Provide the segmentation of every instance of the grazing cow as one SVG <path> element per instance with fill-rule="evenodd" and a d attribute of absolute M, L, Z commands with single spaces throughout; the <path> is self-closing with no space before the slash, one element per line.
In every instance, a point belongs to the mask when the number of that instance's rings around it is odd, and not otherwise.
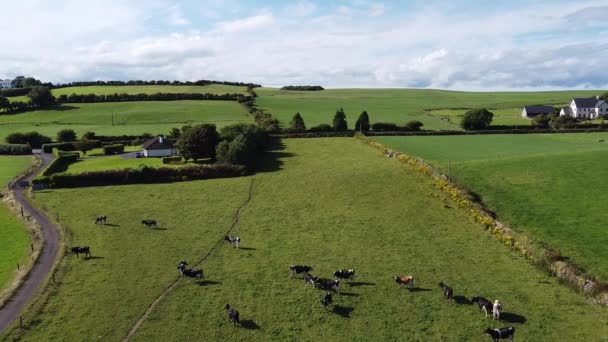
<path fill-rule="evenodd" d="M 289 268 L 290 275 L 292 276 L 295 274 L 300 274 L 304 273 L 304 274 L 308 273 L 313 270 L 313 268 L 309 266 L 299 265 L 290 265 Z"/>
<path fill-rule="evenodd" d="M 177 264 L 177 269 L 180 275 L 184 275 L 184 270 L 187 268 L 185 267 L 189 264 L 185 261 L 182 261 Z"/>
<path fill-rule="evenodd" d="M 497 300 L 495 300 L 492 311 L 493 313 L 493 319 L 495 320 L 499 320 L 500 318 L 500 314 L 502 311 L 502 304 Z"/>
<path fill-rule="evenodd" d="M 228 317 L 229 319 L 233 324 L 235 326 L 238 324 L 240 324 L 239 312 L 228 304 L 226 304 L 225 309 L 228 313 Z"/>
<path fill-rule="evenodd" d="M 303 277 L 306 286 L 309 284 L 315 287 L 317 282 L 319 278 L 316 276 L 305 272 L 303 275 Z"/>
<path fill-rule="evenodd" d="M 333 303 L 332 295 L 331 292 L 326 292 L 326 294 L 322 297 L 321 301 L 322 305 L 326 308 Z"/>
<path fill-rule="evenodd" d="M 76 254 L 77 258 L 79 257 L 79 254 L 84 254 L 85 258 L 87 258 L 91 257 L 90 248 L 91 247 L 85 246 L 81 247 L 72 247 L 71 249 L 71 253 Z"/>
<path fill-rule="evenodd" d="M 224 239 L 225 241 L 229 242 L 230 245 L 236 247 L 234 248 L 239 248 L 239 244 L 241 239 L 239 237 L 229 236 L 225 236 Z"/>
<path fill-rule="evenodd" d="M 402 276 L 397 276 L 393 277 L 393 278 L 398 285 L 405 285 L 411 291 L 414 287 L 415 285 L 413 276 L 409 276 L 401 275 Z"/>
<path fill-rule="evenodd" d="M 444 296 L 445 297 L 447 301 L 451 301 L 453 298 L 453 289 L 442 282 L 441 282 L 438 284 L 440 288 L 442 288 Z"/>
<path fill-rule="evenodd" d="M 340 280 L 336 280 L 322 279 L 318 278 L 315 282 L 315 287 L 321 289 L 328 291 L 333 291 L 337 293 L 339 295 Z"/>
<path fill-rule="evenodd" d="M 501 339 L 508 339 L 513 342 L 514 332 L 515 334 L 515 328 L 513 327 L 505 327 L 507 328 L 495 329 L 488 328 L 483 332 L 486 334 L 490 335 L 494 342 L 497 342 Z"/>
<path fill-rule="evenodd" d="M 355 278 L 355 270 L 350 269 L 348 270 L 341 269 L 334 272 L 333 275 L 335 278 L 342 279 L 347 279 L 353 281 Z"/>
<path fill-rule="evenodd" d="M 96 225 L 100 224 L 102 225 L 106 225 L 107 219 L 108 218 L 104 215 L 100 215 L 102 216 L 97 216 L 95 222 Z"/>
<path fill-rule="evenodd" d="M 479 307 L 479 310 L 484 312 L 487 319 L 489 312 L 491 312 L 493 308 L 491 301 L 483 297 L 473 297 L 471 301 L 471 303 L 477 303 Z"/>
<path fill-rule="evenodd" d="M 204 280 L 204 276 L 203 271 L 202 269 L 185 269 L 182 271 L 182 275 L 187 277 L 190 278 L 195 278 L 200 280 Z"/>
<path fill-rule="evenodd" d="M 157 221 L 155 220 L 146 219 L 141 221 L 142 225 L 144 225 L 148 228 L 157 227 Z"/>

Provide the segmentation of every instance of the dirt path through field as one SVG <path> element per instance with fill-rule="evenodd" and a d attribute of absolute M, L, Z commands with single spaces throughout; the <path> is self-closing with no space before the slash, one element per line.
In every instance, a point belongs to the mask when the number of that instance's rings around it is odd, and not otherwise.
<path fill-rule="evenodd" d="M 256 179 L 252 177 L 247 198 L 237 209 L 233 217 L 233 221 L 230 227 L 226 232 L 213 246 L 208 253 L 195 263 L 192 267 L 198 266 L 210 257 L 224 242 L 224 235 L 230 235 L 239 222 L 241 211 L 245 208 L 252 199 L 255 180 Z M 178 284 L 181 278 L 182 277 L 178 277 L 170 284 L 162 294 L 153 301 L 144 313 L 130 330 L 127 335 L 123 340 L 125 342 L 130 340 L 136 333 L 141 326 L 147 319 L 149 316 L 158 305 Z"/>
<path fill-rule="evenodd" d="M 41 165 L 31 173 L 21 178 L 13 189 L 15 199 L 32 218 L 39 223 L 44 238 L 44 242 L 41 254 L 37 262 L 33 266 L 20 288 L 15 293 L 7 302 L 5 306 L 0 310 L 0 332 L 4 331 L 14 320 L 19 318 L 21 311 L 37 292 L 40 286 L 45 280 L 49 273 L 52 269 L 56 259 L 60 242 L 58 230 L 45 215 L 30 204 L 25 195 L 25 190 L 18 187 L 19 181 L 30 181 L 42 171 L 53 159 L 52 155 L 41 153 L 39 155 L 42 161 Z"/>

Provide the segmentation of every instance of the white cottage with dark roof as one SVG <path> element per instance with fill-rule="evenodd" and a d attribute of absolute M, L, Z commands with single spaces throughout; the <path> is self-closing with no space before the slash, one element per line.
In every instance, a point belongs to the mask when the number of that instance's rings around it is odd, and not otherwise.
<path fill-rule="evenodd" d="M 576 98 L 572 100 L 569 106 L 562 108 L 560 112 L 560 116 L 570 115 L 575 118 L 584 119 L 595 119 L 602 115 L 608 115 L 608 103 L 604 100 L 600 99 L 598 96 L 594 98 Z"/>
<path fill-rule="evenodd" d="M 171 142 L 164 138 L 165 137 L 160 136 L 149 140 L 145 142 L 142 146 L 143 154 L 146 157 L 164 157 L 173 156 L 177 155 L 177 151 Z"/>

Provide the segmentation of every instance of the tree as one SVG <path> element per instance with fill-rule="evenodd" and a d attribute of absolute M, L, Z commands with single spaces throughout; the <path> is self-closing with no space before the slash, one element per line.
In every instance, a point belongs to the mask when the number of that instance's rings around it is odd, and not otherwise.
<path fill-rule="evenodd" d="M 365 132 L 369 131 L 371 126 L 370 125 L 369 116 L 367 112 L 368 111 L 363 111 L 360 115 L 355 124 L 355 129 L 356 131 Z"/>
<path fill-rule="evenodd" d="M 86 139 L 85 140 L 84 138 L 80 140 L 75 142 L 74 145 L 76 150 L 82 151 L 84 155 L 86 155 L 88 151 L 92 150 L 96 147 L 98 142 Z"/>
<path fill-rule="evenodd" d="M 36 86 L 40 86 L 42 83 L 38 80 L 32 77 L 28 77 L 23 79 L 22 86 L 24 88 L 32 88 Z"/>
<path fill-rule="evenodd" d="M 76 141 L 77 137 L 75 132 L 74 131 L 74 130 L 69 129 L 66 129 L 59 131 L 57 135 L 57 141 L 60 142 L 72 142 Z"/>
<path fill-rule="evenodd" d="M 549 124 L 553 129 L 570 128 L 575 127 L 578 122 L 578 120 L 570 115 L 566 115 L 562 116 L 552 115 Z"/>
<path fill-rule="evenodd" d="M 416 120 L 414 120 L 406 123 L 405 126 L 406 129 L 412 131 L 418 131 L 422 128 L 424 124 L 420 121 Z"/>
<path fill-rule="evenodd" d="M 185 130 L 177 141 L 177 148 L 186 160 L 192 159 L 196 161 L 203 158 L 215 158 L 216 152 L 216 147 L 219 141 L 219 136 L 215 125 L 211 124 L 199 124 Z"/>
<path fill-rule="evenodd" d="M 465 113 L 460 126 L 466 130 L 481 130 L 485 129 L 489 127 L 492 121 L 494 114 L 484 108 L 485 109 L 481 109 L 471 110 Z"/>
<path fill-rule="evenodd" d="M 534 127 L 543 128 L 547 128 L 549 127 L 549 123 L 551 119 L 549 116 L 545 115 L 538 115 L 532 119 L 532 124 Z"/>
<path fill-rule="evenodd" d="M 177 139 L 181 136 L 181 132 L 179 128 L 172 128 L 170 132 L 169 136 L 174 139 Z"/>
<path fill-rule="evenodd" d="M 16 88 L 23 88 L 23 82 L 25 78 L 24 76 L 18 76 L 10 83 Z"/>
<path fill-rule="evenodd" d="M 12 133 L 5 138 L 5 141 L 10 144 L 29 144 L 33 148 L 40 148 L 44 144 L 50 143 L 51 139 L 35 131 L 31 132 L 25 133 Z"/>
<path fill-rule="evenodd" d="M 346 115 L 343 108 L 341 108 L 337 110 L 335 115 L 333 119 L 332 126 L 333 130 L 338 132 L 343 131 L 347 131 L 348 127 L 347 126 Z"/>
<path fill-rule="evenodd" d="M 227 164 L 244 165 L 250 168 L 254 166 L 259 151 L 256 147 L 254 142 L 251 137 L 240 134 L 232 142 L 224 141 L 217 146 L 217 158 L 218 162 Z"/>
<path fill-rule="evenodd" d="M 298 111 L 293 117 L 290 123 L 290 129 L 294 130 L 295 131 L 304 131 L 306 130 L 306 126 L 304 121 L 300 113 Z"/>
<path fill-rule="evenodd" d="M 32 88 L 32 89 L 27 96 L 29 97 L 31 102 L 33 106 L 40 107 L 46 107 L 55 104 L 55 98 L 47 87 L 37 86 Z"/>
<path fill-rule="evenodd" d="M 599 96 L 599 98 L 604 100 L 608 100 L 608 92 L 605 92 Z"/>
<path fill-rule="evenodd" d="M 85 140 L 91 140 L 95 139 L 96 134 L 94 132 L 88 131 L 82 135 L 82 139 Z"/>

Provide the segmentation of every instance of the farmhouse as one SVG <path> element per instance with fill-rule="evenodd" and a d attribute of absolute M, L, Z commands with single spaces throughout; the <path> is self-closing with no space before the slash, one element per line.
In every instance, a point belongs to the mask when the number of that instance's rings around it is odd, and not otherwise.
<path fill-rule="evenodd" d="M 142 146 L 143 153 L 145 157 L 164 157 L 177 155 L 177 151 L 171 142 L 164 138 L 165 137 L 160 136 L 149 140 L 145 142 Z"/>
<path fill-rule="evenodd" d="M 533 106 L 527 106 L 523 108 L 522 113 L 522 117 L 526 118 L 530 118 L 541 115 L 546 115 L 553 114 L 554 112 L 554 108 L 550 106 L 535 105 Z"/>
<path fill-rule="evenodd" d="M 13 88 L 12 80 L 8 79 L 0 79 L 0 89 L 6 89 Z"/>
<path fill-rule="evenodd" d="M 576 98 L 572 100 L 569 106 L 563 108 L 560 112 L 560 116 L 570 115 L 575 118 L 586 119 L 595 119 L 602 115 L 608 115 L 608 103 L 598 97 L 593 98 Z"/>

